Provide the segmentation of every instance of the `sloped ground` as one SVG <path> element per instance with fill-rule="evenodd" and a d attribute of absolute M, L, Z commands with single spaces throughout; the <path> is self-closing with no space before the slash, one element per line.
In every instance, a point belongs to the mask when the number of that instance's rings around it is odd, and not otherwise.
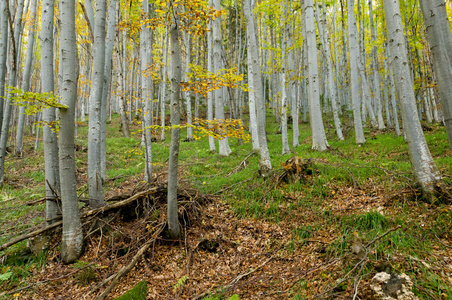
<path fill-rule="evenodd" d="M 369 246 L 369 252 L 365 260 L 349 251 L 354 242 L 343 230 L 343 224 L 351 220 L 360 221 L 353 216 L 365 216 L 371 212 L 376 212 L 390 220 L 408 209 L 412 222 L 420 223 L 420 227 L 430 228 L 440 215 L 450 213 L 450 206 L 439 208 L 408 199 L 414 195 L 409 191 L 402 191 L 397 194 L 388 194 L 371 184 L 362 188 L 345 187 L 334 189 L 327 201 L 317 202 L 318 207 L 309 206 L 292 209 L 281 207 L 285 214 L 284 220 L 277 223 L 253 218 L 239 218 L 220 197 L 201 196 L 192 190 L 181 189 L 180 203 L 190 204 L 182 215 L 190 225 L 180 241 L 171 240 L 161 234 L 130 273 L 122 278 L 108 298 L 112 298 L 120 295 L 142 280 L 148 281 L 149 299 L 217 299 L 237 294 L 244 299 L 330 298 L 349 299 L 356 294 L 360 299 L 371 298 L 366 284 L 377 270 L 388 269 L 392 272 L 407 272 L 415 279 L 427 271 L 446 284 L 452 285 L 452 237 L 449 231 L 423 237 L 432 239 L 432 249 L 426 256 L 414 248 L 412 258 L 397 249 L 389 251 L 394 236 L 398 231 L 413 234 L 410 230 L 411 224 L 402 224 L 400 229 L 391 220 L 386 226 L 383 234 L 376 236 L 377 242 Z M 91 234 L 87 239 L 87 249 L 77 265 L 66 266 L 59 263 L 57 247 L 60 233 L 54 233 L 54 243 L 48 255 L 48 262 L 42 269 L 36 270 L 28 281 L 29 287 L 11 294 L 17 299 L 94 299 L 108 284 L 98 287 L 100 283 L 127 264 L 140 247 L 165 220 L 165 206 L 161 198 L 155 206 L 130 207 L 131 215 L 122 213 L 102 232 Z M 435 295 L 419 281 L 416 289 L 420 294 L 433 299 L 450 299 L 450 290 L 443 289 L 443 294 Z M 137 182 L 130 180 L 119 190 L 130 191 Z M 366 238 L 367 232 L 361 231 L 360 235 L 364 244 L 371 241 Z M 294 193 L 286 195 L 289 202 L 298 196 Z M 382 249 L 373 247 L 378 243 L 387 245 Z M 141 210 L 137 219 L 133 215 L 137 213 L 137 208 Z"/>

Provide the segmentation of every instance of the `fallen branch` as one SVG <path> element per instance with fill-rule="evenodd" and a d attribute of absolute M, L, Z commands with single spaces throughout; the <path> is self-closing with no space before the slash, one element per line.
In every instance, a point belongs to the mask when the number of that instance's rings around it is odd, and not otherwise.
<path fill-rule="evenodd" d="M 90 210 L 82 214 L 81 214 L 80 218 L 84 218 L 96 215 L 100 213 L 104 213 L 111 210 L 120 208 L 129 204 L 141 198 L 146 197 L 157 192 L 162 190 L 163 188 L 159 187 L 155 187 L 139 193 L 138 193 L 127 199 L 122 201 L 118 202 L 102 207 Z M 60 221 L 53 224 L 40 229 L 17 237 L 5 243 L 0 246 L 0 252 L 15 244 L 21 241 L 41 234 L 55 228 L 61 226 L 63 222 Z"/>
<path fill-rule="evenodd" d="M 389 230 L 381 235 L 377 237 L 373 240 L 369 242 L 365 245 L 365 248 L 367 248 L 373 244 L 380 239 L 384 237 L 390 233 L 399 229 L 403 226 L 399 225 Z"/>
<path fill-rule="evenodd" d="M 135 255 L 132 259 L 131 262 L 119 270 L 113 278 L 111 283 L 110 284 L 105 290 L 105 291 L 96 298 L 96 300 L 102 300 L 106 298 L 107 296 L 113 289 L 117 284 L 121 278 L 130 272 L 142 256 L 148 249 L 153 243 L 153 242 L 157 236 L 161 233 L 164 227 L 164 225 L 160 226 L 159 230 L 154 233 L 153 238 L 146 242 L 141 248 Z"/>

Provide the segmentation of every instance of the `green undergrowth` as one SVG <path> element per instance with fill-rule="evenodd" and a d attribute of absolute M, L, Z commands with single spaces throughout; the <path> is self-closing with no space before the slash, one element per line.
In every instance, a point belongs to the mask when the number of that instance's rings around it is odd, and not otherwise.
<path fill-rule="evenodd" d="M 206 136 L 197 141 L 185 142 L 186 130 L 182 128 L 179 158 L 180 162 L 180 186 L 194 187 L 203 193 L 222 195 L 221 201 L 229 205 L 238 218 L 258 218 L 277 223 L 284 221 L 294 223 L 290 241 L 282 249 L 289 255 L 306 247 L 310 240 L 318 239 L 327 228 L 334 234 L 334 239 L 327 241 L 319 255 L 329 258 L 346 256 L 356 234 L 364 243 L 374 240 L 397 226 L 401 226 L 376 242 L 362 273 L 371 276 L 378 268 L 374 266 L 385 261 L 388 270 L 407 273 L 415 282 L 415 292 L 421 299 L 429 299 L 428 292 L 438 298 L 452 295 L 452 290 L 435 266 L 441 266 L 437 252 L 447 250 L 438 240 L 446 236 L 450 230 L 452 214 L 446 205 L 430 206 L 416 199 L 416 194 L 407 192 L 411 189 L 413 180 L 407 145 L 401 137 L 396 137 L 393 131 L 375 132 L 368 125 L 365 130 L 367 142 L 360 146 L 355 144 L 353 130 L 348 130 L 345 141 L 338 141 L 331 126 L 327 126 L 330 150 L 321 152 L 311 150 L 311 135 L 309 124 L 300 124 L 299 147 L 292 148 L 292 131 L 289 125 L 289 143 L 292 152 L 282 155 L 281 134 L 277 133 L 279 125 L 269 113 L 267 129 L 273 172 L 265 179 L 258 174 L 259 154 L 253 153 L 251 143 L 242 144 L 236 137 L 228 139 L 232 152 L 227 158 L 211 152 Z M 42 142 L 36 154 L 28 153 L 21 159 L 8 156 L 6 167 L 14 177 L 6 175 L 8 179 L 1 189 L 0 200 L 0 233 L 0 243 L 6 242 L 12 235 L 13 231 L 4 231 L 14 225 L 18 231 L 32 228 L 44 220 L 44 204 L 24 205 L 44 196 L 43 152 Z M 113 189 L 134 178 L 139 181 L 143 178 L 144 154 L 141 144 L 141 125 L 134 121 L 130 138 L 122 137 L 118 115 L 114 115 L 108 127 L 107 152 L 107 178 L 114 179 L 106 183 L 105 192 Z M 25 285 L 31 269 L 37 269 L 45 263 L 45 256 L 35 257 L 25 253 L 25 241 L 5 250 L 8 259 L 0 269 L 0 289 L 4 290 Z M 444 127 L 437 125 L 429 125 L 432 130 L 424 132 L 431 151 L 447 185 L 451 185 L 452 159 Z M 277 177 L 284 171 L 283 165 L 292 155 L 312 161 L 311 174 L 305 174 L 299 181 L 278 183 Z M 158 174 L 166 172 L 167 168 L 171 132 L 166 132 L 166 140 L 152 143 L 153 172 Z M 86 175 L 87 121 L 78 128 L 76 163 L 79 174 Z M 386 198 L 385 207 L 372 207 L 369 211 L 364 208 L 344 207 L 357 196 L 367 199 Z M 302 282 L 294 287 L 293 299 L 302 299 L 303 289 L 308 290 L 310 284 Z M 80 178 L 78 188 L 81 198 L 87 198 L 86 183 Z M 353 263 L 349 263 L 344 271 L 353 269 Z M 366 205 L 364 200 L 356 205 Z M 16 224 L 11 224 L 11 220 L 18 220 Z"/>

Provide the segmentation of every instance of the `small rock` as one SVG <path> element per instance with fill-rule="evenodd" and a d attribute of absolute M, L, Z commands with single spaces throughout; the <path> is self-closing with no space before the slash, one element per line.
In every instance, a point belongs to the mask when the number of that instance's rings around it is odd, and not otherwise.
<path fill-rule="evenodd" d="M 50 239 L 47 235 L 43 234 L 40 235 L 29 239 L 28 238 L 27 244 L 27 248 L 36 256 L 38 256 L 43 251 L 47 250 L 49 246 L 50 240 Z"/>
<path fill-rule="evenodd" d="M 375 275 L 372 280 L 370 285 L 371 289 L 375 292 L 375 299 L 386 300 L 418 300 L 418 299 L 411 290 L 413 285 L 412 281 L 407 275 L 402 273 L 398 275 L 394 274 L 389 274 L 385 272 L 380 272 Z"/>

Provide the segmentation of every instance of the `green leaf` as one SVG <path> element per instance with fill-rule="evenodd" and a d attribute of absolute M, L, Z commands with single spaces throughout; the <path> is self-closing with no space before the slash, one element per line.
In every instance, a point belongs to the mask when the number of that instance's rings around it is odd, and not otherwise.
<path fill-rule="evenodd" d="M 5 272 L 7 273 L 0 274 L 0 282 L 2 282 L 10 279 L 13 273 L 11 272 Z"/>

